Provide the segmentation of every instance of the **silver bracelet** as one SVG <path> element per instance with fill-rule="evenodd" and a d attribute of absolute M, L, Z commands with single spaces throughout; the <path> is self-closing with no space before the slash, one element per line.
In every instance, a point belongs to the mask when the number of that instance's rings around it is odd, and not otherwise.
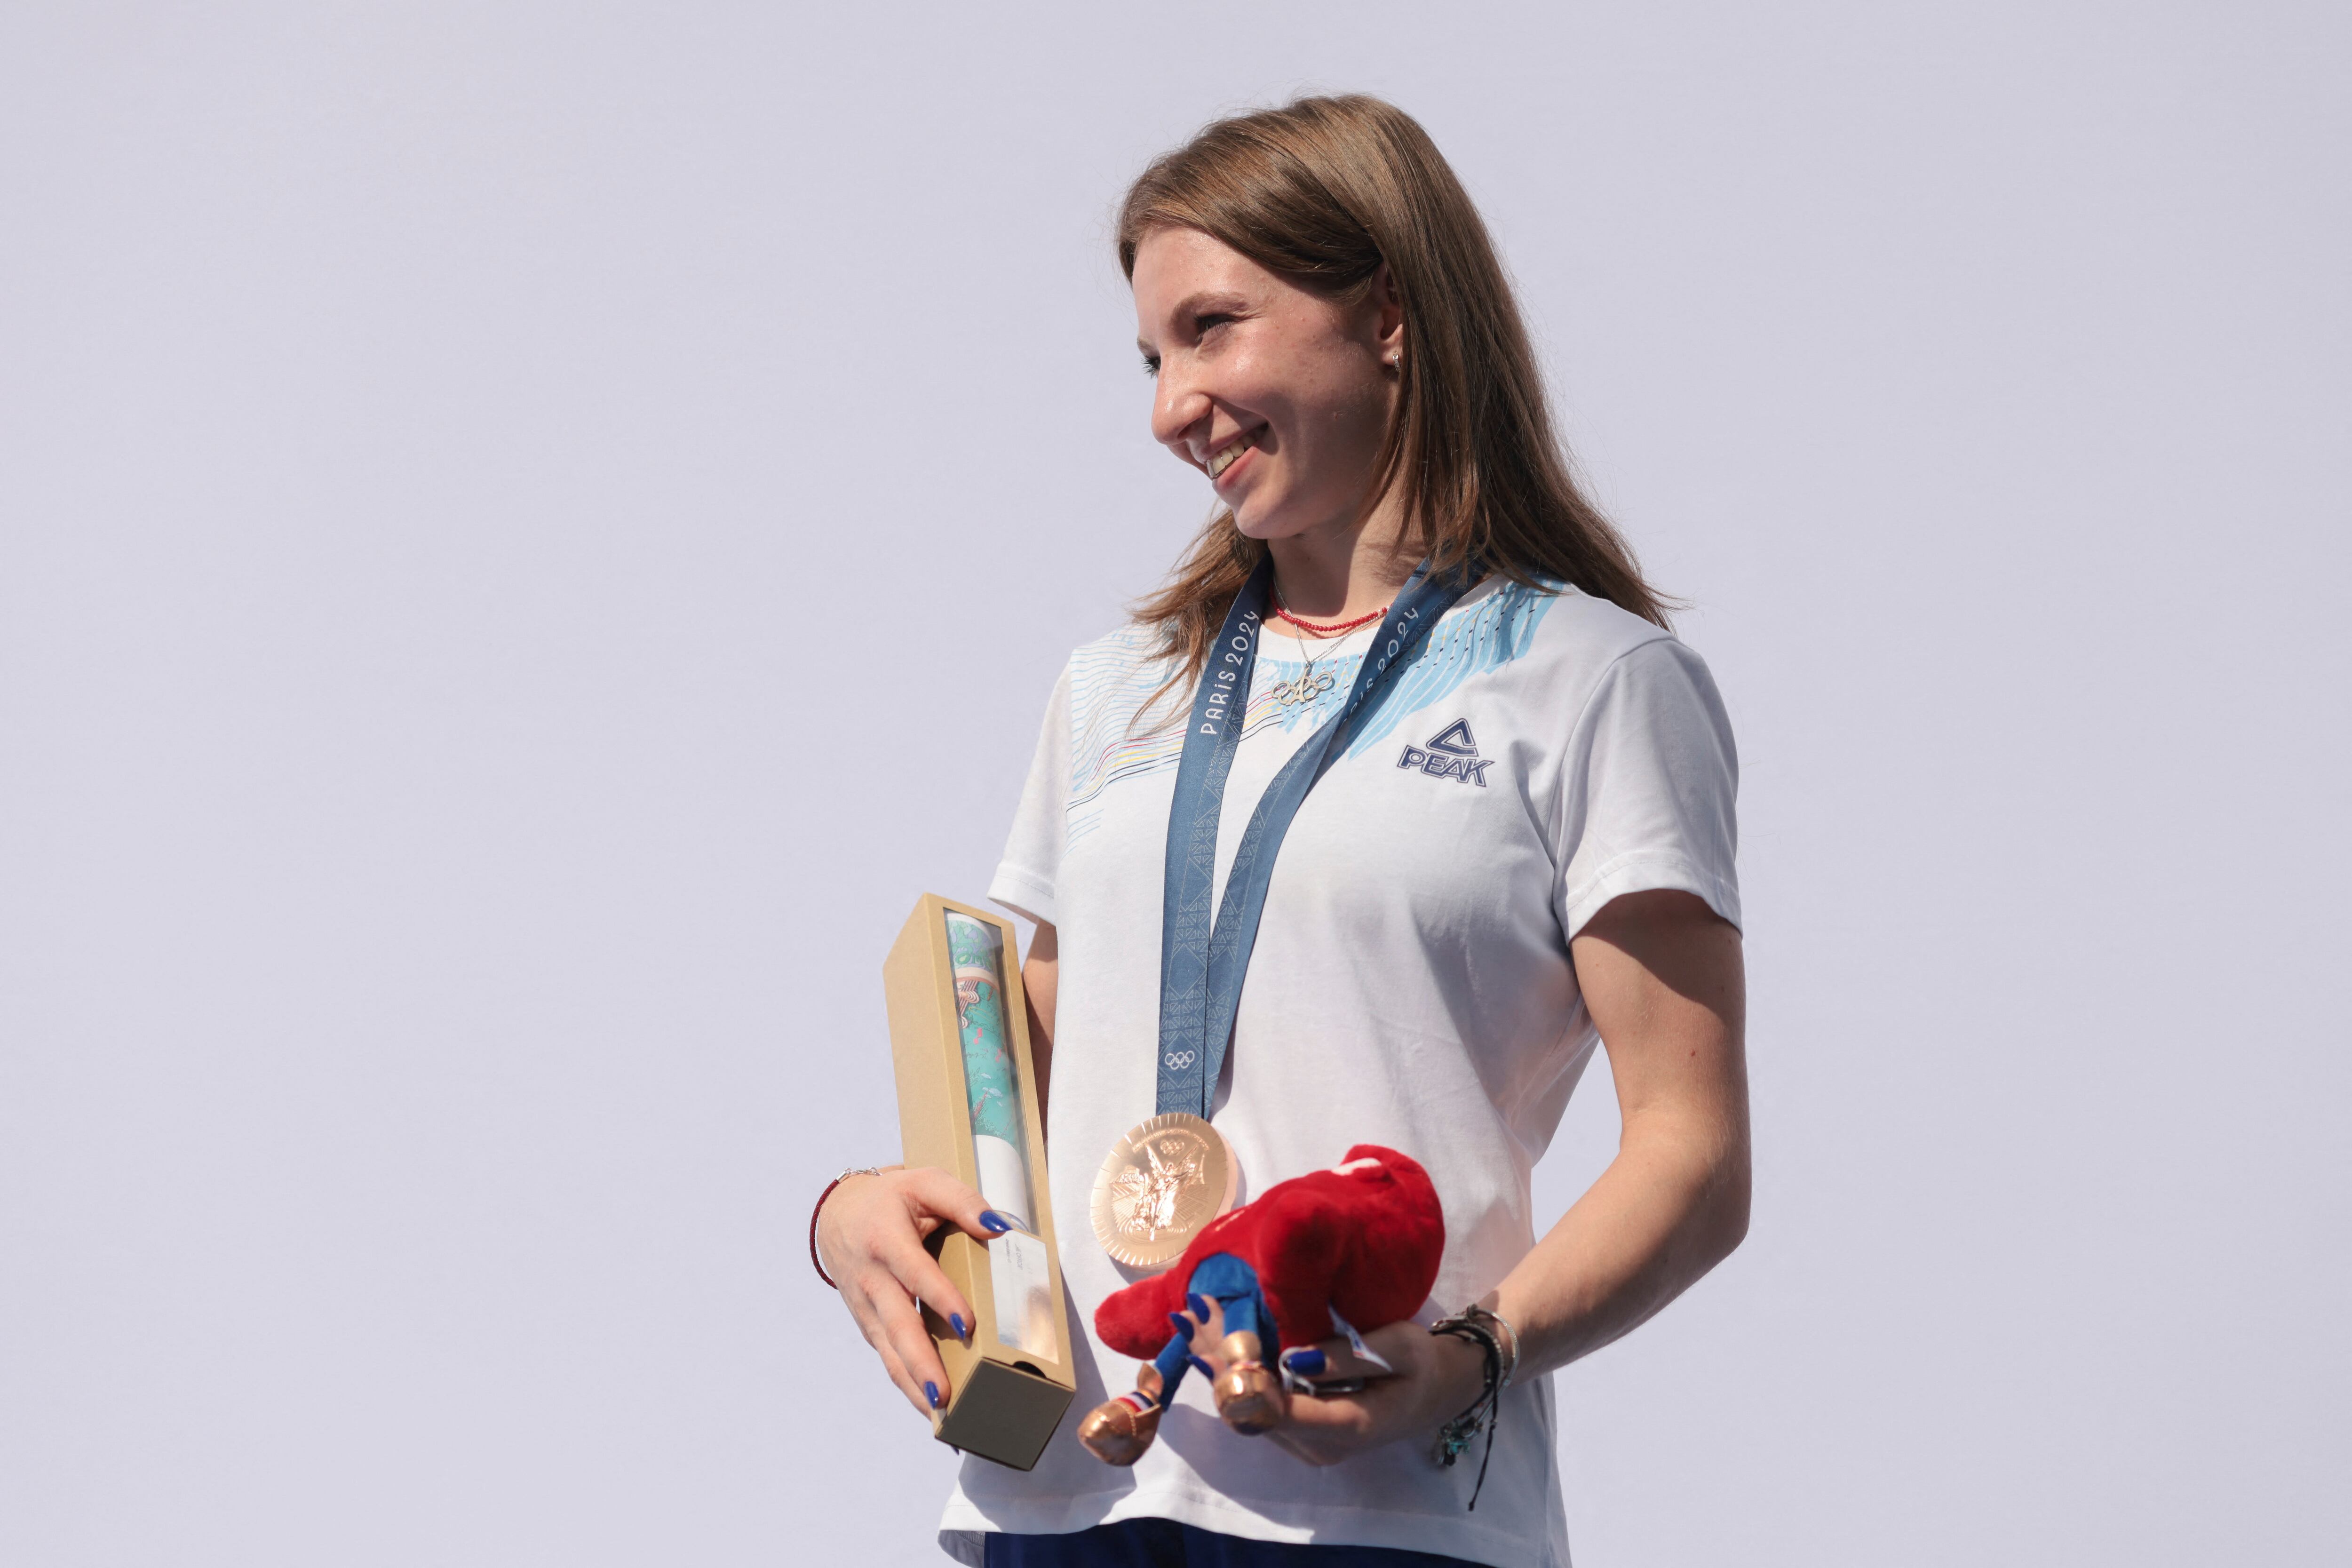
<path fill-rule="evenodd" d="M 1475 1314 L 1490 1321 L 1502 1331 L 1503 1345 L 1503 1364 L 1498 1383 L 1498 1389 L 1511 1385 L 1520 1356 L 1520 1337 L 1515 1325 L 1497 1312 L 1486 1308 L 1474 1306 L 1465 1310 L 1465 1314 Z"/>

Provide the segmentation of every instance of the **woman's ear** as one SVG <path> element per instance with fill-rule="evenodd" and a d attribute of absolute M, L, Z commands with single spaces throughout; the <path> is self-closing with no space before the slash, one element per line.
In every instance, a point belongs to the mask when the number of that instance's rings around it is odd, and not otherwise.
<path fill-rule="evenodd" d="M 1383 261 L 1372 279 L 1367 301 L 1376 310 L 1376 340 L 1383 365 L 1392 371 L 1401 368 L 1404 344 L 1404 315 L 1402 300 L 1388 265 Z"/>

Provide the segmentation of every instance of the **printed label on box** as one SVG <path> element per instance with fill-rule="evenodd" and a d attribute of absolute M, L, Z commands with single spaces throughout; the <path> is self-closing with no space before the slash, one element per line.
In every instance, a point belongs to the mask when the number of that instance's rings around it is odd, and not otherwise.
<path fill-rule="evenodd" d="M 1050 1359 L 1056 1353 L 1052 1318 L 1052 1293 L 1045 1245 L 1034 1236 L 1013 1230 L 988 1243 L 998 1340 L 1003 1344 Z"/>

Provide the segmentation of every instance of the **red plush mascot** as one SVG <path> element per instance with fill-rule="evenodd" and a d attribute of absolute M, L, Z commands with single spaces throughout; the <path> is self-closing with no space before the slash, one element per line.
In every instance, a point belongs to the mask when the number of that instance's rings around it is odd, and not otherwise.
<path fill-rule="evenodd" d="M 1444 1238 L 1442 1210 L 1423 1167 L 1391 1149 L 1357 1144 L 1339 1166 L 1286 1181 L 1206 1226 L 1170 1270 L 1118 1291 L 1103 1301 L 1094 1321 L 1103 1343 L 1144 1361 L 1136 1389 L 1090 1412 L 1078 1431 L 1085 1447 L 1109 1464 L 1131 1465 L 1147 1450 L 1188 1366 L 1209 1367 L 1193 1352 L 1194 1334 L 1206 1330 L 1226 1369 L 1215 1376 L 1214 1395 L 1222 1417 L 1238 1432 L 1263 1433 L 1287 1415 L 1288 1385 L 1265 1362 L 1269 1341 L 1278 1352 L 1406 1320 L 1425 1301 L 1436 1278 Z"/>

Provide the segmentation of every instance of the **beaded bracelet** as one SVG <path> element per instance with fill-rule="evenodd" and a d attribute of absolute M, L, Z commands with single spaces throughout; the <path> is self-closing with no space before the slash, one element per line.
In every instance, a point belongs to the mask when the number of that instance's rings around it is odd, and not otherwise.
<path fill-rule="evenodd" d="M 813 1265 L 819 1278 L 829 1286 L 838 1290 L 838 1285 L 825 1270 L 817 1245 L 817 1230 L 824 1205 L 840 1184 L 850 1177 L 857 1175 L 877 1175 L 882 1173 L 878 1167 L 853 1167 L 845 1169 L 830 1182 L 821 1193 L 813 1209 L 809 1227 L 809 1248 Z"/>

